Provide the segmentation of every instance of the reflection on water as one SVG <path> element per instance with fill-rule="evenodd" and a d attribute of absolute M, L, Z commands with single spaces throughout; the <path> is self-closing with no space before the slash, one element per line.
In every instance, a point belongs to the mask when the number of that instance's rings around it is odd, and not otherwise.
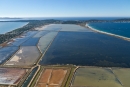
<path fill-rule="evenodd" d="M 38 46 L 42 53 L 44 53 L 48 46 L 51 42 L 52 40 L 53 42 L 53 40 L 58 33 L 59 32 L 49 32 L 49 33 L 40 38 L 38 45 Z"/>
<path fill-rule="evenodd" d="M 102 34 L 91 32 L 59 32 L 57 36 L 52 44 L 48 50 L 40 63 L 41 65 L 52 64 L 71 64 L 82 65 L 99 66 L 117 66 L 130 67 L 130 42 L 126 41 L 110 36 Z"/>
<path fill-rule="evenodd" d="M 36 62 L 40 56 L 40 53 L 37 47 L 33 46 L 26 46 L 24 47 L 24 46 L 19 48 L 21 49 L 15 54 L 14 55 L 5 65 L 22 65 L 20 66 L 24 65 L 23 66 L 29 65 L 33 65 L 35 62 L 36 64 Z"/>
<path fill-rule="evenodd" d="M 37 33 L 39 32 L 37 31 L 30 31 L 28 32 L 23 34 L 20 38 L 16 38 L 13 43 L 10 44 L 10 46 L 19 46 L 24 42 L 28 40 Z"/>
<path fill-rule="evenodd" d="M 0 51 L 0 64 L 1 64 L 11 57 L 13 54 L 14 53 L 20 48 L 17 47 L 3 47 L 5 48 L 1 48 Z"/>
<path fill-rule="evenodd" d="M 36 46 L 40 38 L 30 38 L 30 39 L 24 42 L 21 46 Z"/>
<path fill-rule="evenodd" d="M 48 31 L 40 31 L 34 36 L 32 36 L 38 38 L 39 36 L 39 38 L 47 34 L 48 33 L 50 32 Z"/>
<path fill-rule="evenodd" d="M 27 79 L 23 84 L 21 87 L 27 87 L 32 79 L 38 68 L 39 67 L 35 67 L 30 74 Z"/>

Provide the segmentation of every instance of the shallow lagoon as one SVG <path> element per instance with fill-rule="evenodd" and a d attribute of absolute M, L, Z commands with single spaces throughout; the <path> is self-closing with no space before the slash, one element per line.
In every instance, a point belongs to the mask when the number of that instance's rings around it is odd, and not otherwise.
<path fill-rule="evenodd" d="M 115 66 L 126 67 L 130 67 L 130 42 L 117 38 L 103 34 L 96 33 L 92 32 L 59 32 L 52 44 L 48 50 L 40 63 L 41 65 L 52 64 L 70 64 L 81 65 L 98 66 Z"/>
<path fill-rule="evenodd" d="M 88 87 L 123 87 L 117 79 L 110 69 L 104 68 L 97 67 L 99 68 L 86 67 L 88 68 L 80 68 L 76 70 L 76 72 L 73 84 L 71 87 L 80 87 L 82 86 L 85 87 L 83 86 Z"/>
<path fill-rule="evenodd" d="M 73 24 L 62 24 L 61 27 L 62 25 L 62 29 L 59 31 L 64 31 L 77 32 L 93 32 L 91 30 L 81 26 Z"/>
<path fill-rule="evenodd" d="M 42 37 L 41 37 L 39 41 L 38 46 L 42 53 L 44 53 L 47 48 L 49 45 L 53 40 L 58 33 L 59 32 L 50 32 L 48 33 Z"/>
<path fill-rule="evenodd" d="M 29 39 L 22 44 L 21 46 L 36 46 L 40 38 L 31 38 Z"/>
<path fill-rule="evenodd" d="M 37 47 L 35 46 L 24 46 L 20 47 L 20 49 L 16 52 L 18 53 L 15 53 L 13 57 L 8 61 L 7 61 L 5 65 L 9 65 L 22 66 L 27 66 L 34 65 L 37 61 L 41 54 L 40 53 Z"/>
<path fill-rule="evenodd" d="M 51 25 L 47 25 L 44 29 L 43 27 L 43 30 L 56 31 L 68 31 L 73 32 L 71 31 L 76 32 L 92 32 L 92 31 L 86 28 L 82 27 L 78 25 L 70 24 L 49 24 Z"/>
<path fill-rule="evenodd" d="M 114 73 L 115 75 L 116 73 L 116 75 L 123 85 L 123 87 L 130 87 L 130 68 L 114 68 L 112 69 Z"/>
<path fill-rule="evenodd" d="M 40 31 L 34 36 L 32 37 L 38 38 L 39 36 L 39 38 L 47 34 L 48 33 L 50 32 L 48 31 Z"/>
<path fill-rule="evenodd" d="M 62 28 L 61 24 L 49 24 L 51 25 L 46 25 L 46 26 L 42 28 L 42 30 L 53 31 L 60 31 Z"/>
<path fill-rule="evenodd" d="M 10 58 L 19 48 L 17 47 L 3 47 L 5 48 L 1 48 L 0 51 L 0 64 L 1 64 Z"/>
<path fill-rule="evenodd" d="M 20 38 L 17 38 L 13 41 L 15 42 L 13 42 L 8 46 L 19 46 L 23 43 L 28 40 L 36 34 L 39 32 L 37 31 L 30 31 L 28 32 L 23 34 Z"/>

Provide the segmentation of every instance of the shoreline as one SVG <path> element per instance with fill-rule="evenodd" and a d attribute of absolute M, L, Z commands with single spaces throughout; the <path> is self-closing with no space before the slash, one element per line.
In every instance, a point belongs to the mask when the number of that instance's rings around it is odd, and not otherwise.
<path fill-rule="evenodd" d="M 12 38 L 8 41 L 6 41 L 0 44 L 0 49 L 7 46 L 11 43 L 15 41 L 16 38 L 20 37 L 25 33 L 27 32 L 24 32 L 20 35 L 16 36 Z M 5 33 L 6 34 L 20 28 L 22 28 L 27 25 L 29 24 L 29 22 L 24 25 L 18 28 L 12 30 Z M 0 35 L 1 35 L 1 34 L 0 33 Z"/>
<path fill-rule="evenodd" d="M 123 36 L 118 35 L 111 33 L 99 30 L 94 28 L 90 26 L 88 25 L 90 24 L 87 24 L 84 26 L 91 30 L 95 32 L 98 32 L 99 33 L 108 35 L 116 37 L 127 41 L 130 41 L 130 38 Z"/>
<path fill-rule="evenodd" d="M 29 22 L 27 22 L 27 23 L 22 25 L 22 26 L 16 28 L 9 31 L 3 32 L 5 33 L 0 33 L 1 34 L 5 34 L 12 31 L 17 29 L 20 28 L 21 28 L 29 24 Z"/>

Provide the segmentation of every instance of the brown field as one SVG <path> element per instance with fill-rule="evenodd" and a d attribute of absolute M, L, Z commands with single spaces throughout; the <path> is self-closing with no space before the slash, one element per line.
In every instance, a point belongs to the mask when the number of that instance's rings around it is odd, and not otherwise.
<path fill-rule="evenodd" d="M 22 69 L 18 68 L 20 69 L 12 68 L 0 68 L 0 84 L 16 84 L 22 79 L 20 78 L 24 78 L 22 77 L 26 74 L 27 70 L 26 69 Z"/>
<path fill-rule="evenodd" d="M 51 75 L 52 69 L 46 69 L 44 72 L 44 74 L 43 72 L 38 82 L 39 83 L 48 83 L 48 81 Z"/>
<path fill-rule="evenodd" d="M 51 78 L 49 84 L 60 84 L 61 85 L 67 72 L 67 70 L 60 69 L 56 69 L 54 70 L 53 70 Z"/>
<path fill-rule="evenodd" d="M 37 81 L 36 87 L 47 87 L 45 86 L 52 87 L 60 87 L 61 86 L 66 74 L 67 74 L 67 69 L 47 69 L 43 70 L 43 71 L 38 82 Z"/>

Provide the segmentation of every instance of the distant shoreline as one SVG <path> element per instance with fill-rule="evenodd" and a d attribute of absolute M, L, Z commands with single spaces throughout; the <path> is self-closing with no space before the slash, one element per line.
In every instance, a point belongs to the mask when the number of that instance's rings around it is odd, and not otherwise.
<path fill-rule="evenodd" d="M 105 34 L 119 38 L 127 41 L 130 41 L 130 38 L 118 35 L 111 33 L 106 32 L 104 31 L 98 30 L 90 26 L 89 25 L 89 24 L 84 25 L 91 30 L 95 32 L 99 32 L 100 33 Z"/>
<path fill-rule="evenodd" d="M 21 28 L 29 24 L 29 22 L 25 22 L 25 24 L 23 24 L 20 26 L 16 28 L 14 28 L 10 30 L 6 31 L 2 33 L 0 33 L 1 34 L 5 34 L 12 31 L 17 29 L 20 28 Z"/>

